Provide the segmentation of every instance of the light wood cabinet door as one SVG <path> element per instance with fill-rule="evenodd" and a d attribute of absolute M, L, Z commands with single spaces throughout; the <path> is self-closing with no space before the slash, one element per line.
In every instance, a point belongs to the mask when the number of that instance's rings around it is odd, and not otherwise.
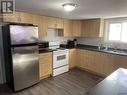
<path fill-rule="evenodd" d="M 47 20 L 48 28 L 63 29 L 64 27 L 64 20 L 61 18 L 51 17 L 47 17 Z"/>
<path fill-rule="evenodd" d="M 76 66 L 79 67 L 83 67 L 81 66 L 82 62 L 82 58 L 81 60 L 83 54 L 81 49 L 77 49 L 76 56 Z"/>
<path fill-rule="evenodd" d="M 123 68 L 127 69 L 127 56 L 121 56 L 117 55 L 116 58 L 117 63 L 119 67 L 119 68 Z"/>
<path fill-rule="evenodd" d="M 94 67 L 96 73 L 106 76 L 107 75 L 109 75 L 110 71 L 108 71 L 110 64 L 108 58 L 109 56 L 105 53 L 95 52 L 95 53 L 94 57 L 95 55 L 94 63 L 95 61 L 94 65 L 95 69 Z M 112 59 L 112 58 L 111 57 L 111 59 Z"/>
<path fill-rule="evenodd" d="M 73 20 L 73 34 L 72 32 L 73 36 L 81 36 L 81 29 L 82 21 L 78 20 Z"/>
<path fill-rule="evenodd" d="M 48 53 L 43 53 L 39 54 L 39 67 L 40 79 L 42 79 L 46 77 L 51 75 L 52 73 L 52 53 L 50 52 Z"/>
<path fill-rule="evenodd" d="M 81 68 L 88 69 L 88 62 L 87 58 L 88 54 L 87 56 L 87 51 L 85 50 L 77 49 L 76 58 L 77 58 L 76 61 L 76 66 Z"/>
<path fill-rule="evenodd" d="M 76 67 L 76 49 L 70 49 L 69 52 L 69 67 L 70 69 Z"/>
<path fill-rule="evenodd" d="M 104 29 L 103 31 L 104 27 L 104 19 L 91 19 L 89 20 L 83 20 L 82 23 L 82 36 L 93 37 L 103 37 L 103 33 Z"/>
<path fill-rule="evenodd" d="M 72 20 L 64 19 L 64 36 L 72 36 L 72 34 L 73 28 L 72 30 L 73 26 L 72 28 L 73 23 Z"/>
<path fill-rule="evenodd" d="M 90 28 L 90 24 L 89 20 L 84 20 L 82 21 L 82 25 L 81 36 L 83 36 L 88 37 L 90 34 L 90 30 L 89 30 Z"/>
<path fill-rule="evenodd" d="M 11 22 L 20 23 L 21 22 L 20 13 L 21 12 L 16 12 L 12 15 L 7 14 L 9 15 L 3 15 L 3 22 Z"/>
<path fill-rule="evenodd" d="M 93 71 L 94 71 L 94 52 L 92 51 L 86 51 L 86 56 L 85 54 L 86 58 L 85 62 L 87 65 L 87 69 Z"/>
<path fill-rule="evenodd" d="M 118 67 L 118 65 L 115 59 L 115 55 L 111 54 L 103 54 L 103 61 L 102 59 L 103 63 L 103 73 L 106 77 L 107 76 L 114 72 Z M 102 56 L 102 55 L 101 54 L 101 56 Z"/>
<path fill-rule="evenodd" d="M 47 20 L 47 17 L 45 16 L 41 16 L 41 28 L 42 32 L 40 34 L 41 37 L 47 36 L 47 32 L 48 30 L 46 21 L 47 22 L 46 18 Z"/>
<path fill-rule="evenodd" d="M 33 21 L 34 15 L 29 13 L 21 12 L 20 13 L 21 23 L 24 23 L 33 24 Z"/>
<path fill-rule="evenodd" d="M 59 29 L 63 29 L 64 27 L 64 19 L 60 18 L 55 18 L 57 19 L 57 23 L 56 21 L 57 24 L 56 28 Z"/>
<path fill-rule="evenodd" d="M 53 17 L 47 17 L 47 24 L 48 28 L 56 28 L 57 26 L 57 18 Z"/>
<path fill-rule="evenodd" d="M 81 67 L 85 68 L 83 69 L 88 69 L 89 63 L 90 62 L 89 59 L 89 55 L 87 50 L 82 50 L 81 52 L 82 54 L 81 55 L 82 59 L 81 57 L 82 62 L 81 60 L 82 64 L 81 62 Z"/>
<path fill-rule="evenodd" d="M 44 16 L 34 15 L 33 20 L 34 25 L 37 25 L 38 26 L 38 30 L 39 38 L 41 38 L 47 35 L 47 28 L 46 17 Z"/>

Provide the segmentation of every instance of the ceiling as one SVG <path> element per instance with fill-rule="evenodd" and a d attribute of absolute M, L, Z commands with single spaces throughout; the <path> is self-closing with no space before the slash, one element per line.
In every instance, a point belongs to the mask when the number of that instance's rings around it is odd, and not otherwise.
<path fill-rule="evenodd" d="M 127 16 L 127 0 L 15 0 L 16 2 L 16 10 L 24 11 L 32 13 L 37 13 L 41 15 L 53 16 L 66 18 L 73 19 L 83 19 L 98 18 L 102 17 L 103 18 L 122 17 L 123 17 Z M 75 10 L 71 12 L 67 12 L 63 9 L 62 4 L 66 3 L 70 3 L 71 2 L 78 4 L 78 6 Z"/>

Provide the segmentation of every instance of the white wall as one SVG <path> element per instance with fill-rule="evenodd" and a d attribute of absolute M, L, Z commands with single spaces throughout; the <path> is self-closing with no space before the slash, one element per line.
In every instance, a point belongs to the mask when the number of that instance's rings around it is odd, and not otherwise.
<path fill-rule="evenodd" d="M 78 44 L 83 44 L 88 45 L 99 46 L 99 44 L 103 44 L 104 46 L 113 47 L 111 48 L 117 47 L 118 48 L 127 49 L 127 43 L 115 43 L 107 42 L 103 39 L 105 38 L 99 38 L 95 37 L 97 38 L 93 37 L 78 37 L 77 40 L 78 40 Z"/>
<path fill-rule="evenodd" d="M 79 44 L 83 44 L 88 45 L 98 46 L 100 44 L 104 44 L 103 38 L 99 38 L 87 37 L 78 37 L 77 39 Z"/>

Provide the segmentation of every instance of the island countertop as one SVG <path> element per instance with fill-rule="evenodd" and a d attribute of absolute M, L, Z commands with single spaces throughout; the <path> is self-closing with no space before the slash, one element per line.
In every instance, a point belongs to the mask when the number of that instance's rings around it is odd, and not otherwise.
<path fill-rule="evenodd" d="M 101 82 L 98 84 L 85 94 L 86 95 L 127 95 L 127 69 L 126 69 L 121 68 L 117 70 L 106 78 Z"/>

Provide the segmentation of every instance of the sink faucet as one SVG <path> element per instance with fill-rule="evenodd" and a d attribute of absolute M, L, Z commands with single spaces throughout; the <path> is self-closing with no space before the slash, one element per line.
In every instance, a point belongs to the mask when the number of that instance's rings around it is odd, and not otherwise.
<path fill-rule="evenodd" d="M 103 44 L 99 44 L 98 48 L 100 51 L 103 47 Z"/>
<path fill-rule="evenodd" d="M 120 50 L 123 51 L 124 49 L 124 45 L 122 43 L 120 46 Z"/>
<path fill-rule="evenodd" d="M 117 51 L 118 50 L 117 46 L 114 46 L 114 51 Z"/>

